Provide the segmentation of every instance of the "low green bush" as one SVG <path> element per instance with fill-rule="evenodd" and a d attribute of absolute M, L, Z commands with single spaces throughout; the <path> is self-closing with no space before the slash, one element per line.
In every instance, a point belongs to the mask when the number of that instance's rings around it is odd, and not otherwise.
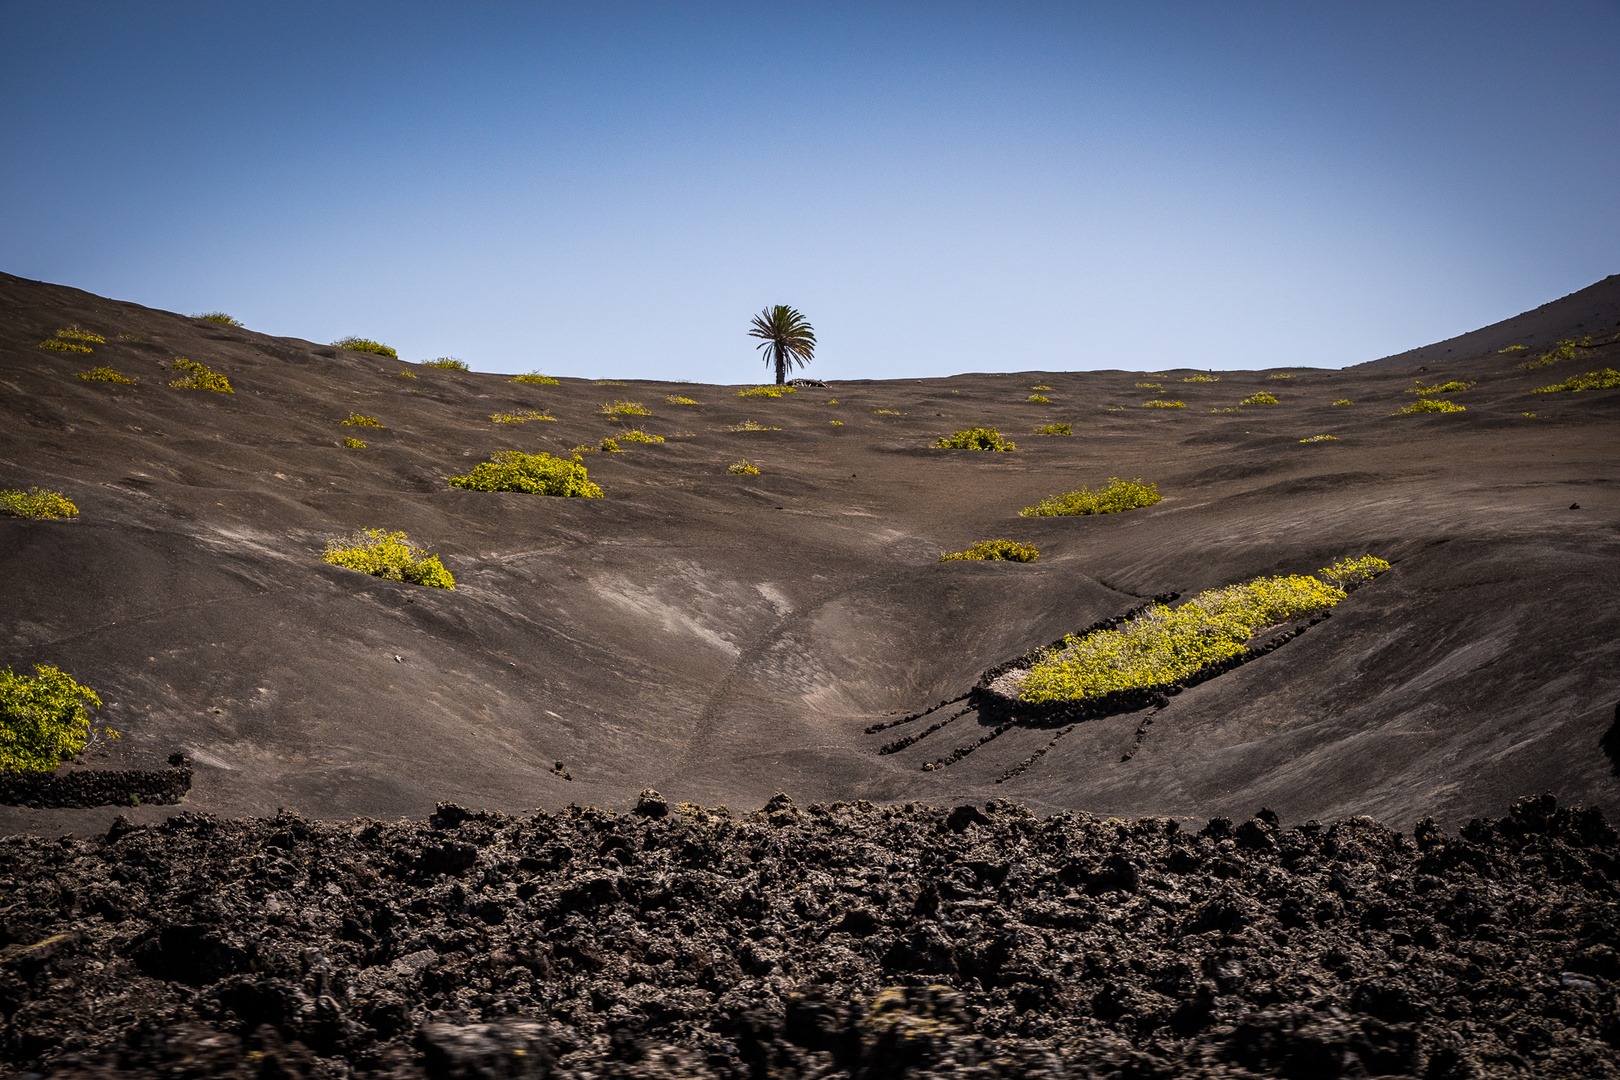
<path fill-rule="evenodd" d="M 1337 441 L 1337 437 L 1329 434 L 1323 434 L 1300 439 L 1299 442 L 1307 444 L 1312 443 L 1319 443 L 1327 441 Z"/>
<path fill-rule="evenodd" d="M 1200 373 L 1181 379 L 1182 383 L 1211 383 L 1220 381 L 1219 377 Z"/>
<path fill-rule="evenodd" d="M 728 472 L 733 474 L 742 475 L 759 475 L 760 470 L 754 465 L 745 459 L 734 463 L 728 467 Z"/>
<path fill-rule="evenodd" d="M 602 488 L 588 480 L 587 469 L 577 458 L 570 460 L 543 453 L 532 455 L 517 451 L 502 451 L 493 455 L 492 460 L 478 465 L 466 476 L 451 477 L 448 482 L 453 487 L 477 491 L 506 491 L 553 496 L 598 498 L 603 497 Z"/>
<path fill-rule="evenodd" d="M 402 370 L 395 373 L 398 377 L 416 380 L 418 377 L 415 373 L 407 370 Z"/>
<path fill-rule="evenodd" d="M 464 361 L 450 357 L 441 357 L 432 360 L 422 361 L 419 365 L 440 369 L 466 372 L 470 370 L 469 365 Z"/>
<path fill-rule="evenodd" d="M 1445 413 L 1466 411 L 1466 407 L 1447 400 L 1430 398 L 1422 398 L 1399 410 L 1394 415 L 1407 415 L 1425 413 Z"/>
<path fill-rule="evenodd" d="M 703 403 L 690 398 L 678 395 L 667 395 L 664 403 L 671 405 L 699 405 Z"/>
<path fill-rule="evenodd" d="M 1268 379 L 1277 380 L 1288 380 L 1297 377 L 1293 374 L 1289 373 L 1275 373 L 1267 376 Z"/>
<path fill-rule="evenodd" d="M 617 400 L 605 403 L 597 410 L 598 414 L 614 418 L 620 415 L 651 415 L 649 410 L 640 403 L 628 401 Z"/>
<path fill-rule="evenodd" d="M 1613 389 L 1620 386 L 1620 373 L 1610 367 L 1600 371 L 1573 377 L 1565 382 L 1536 389 L 1531 393 L 1549 393 L 1563 391 L 1581 392 L 1591 390 Z"/>
<path fill-rule="evenodd" d="M 664 437 L 646 432 L 640 429 L 633 429 L 618 436 L 623 441 L 635 443 L 665 443 Z"/>
<path fill-rule="evenodd" d="M 1533 370 L 1552 365 L 1557 362 L 1574 358 L 1578 350 L 1585 348 L 1590 341 L 1590 337 L 1578 342 L 1573 339 L 1563 339 L 1557 342 L 1552 349 L 1538 357 L 1521 362 L 1518 366 L 1521 370 Z"/>
<path fill-rule="evenodd" d="M 1357 558 L 1346 558 L 1318 571 L 1315 576 L 1325 581 L 1331 586 L 1349 592 L 1371 580 L 1382 573 L 1390 569 L 1390 563 L 1378 557 L 1368 555 Z"/>
<path fill-rule="evenodd" d="M 242 323 L 231 315 L 222 311 L 216 311 L 196 314 L 192 317 L 201 320 L 236 327 L 242 327 Z"/>
<path fill-rule="evenodd" d="M 403 531 L 388 532 L 378 529 L 363 529 L 350 536 L 329 540 L 323 557 L 325 562 L 385 579 L 444 589 L 455 589 L 454 579 L 438 558 L 412 542 Z"/>
<path fill-rule="evenodd" d="M 1027 402 L 1034 403 L 1050 403 L 1051 399 L 1041 394 L 1030 394 L 1026 399 Z"/>
<path fill-rule="evenodd" d="M 762 385 L 737 391 L 734 396 L 743 397 L 753 397 L 780 398 L 783 394 L 798 392 L 796 387 L 781 385 Z"/>
<path fill-rule="evenodd" d="M 0 769 L 22 772 L 52 771 L 62 762 L 73 758 L 86 746 L 92 732 L 86 704 L 99 709 L 102 701 L 94 691 L 77 683 L 71 676 L 50 664 L 35 664 L 33 676 L 20 675 L 9 668 L 0 671 Z M 115 739 L 117 732 L 108 732 Z"/>
<path fill-rule="evenodd" d="M 977 542 L 964 551 L 953 553 L 941 553 L 939 562 L 976 560 L 1032 562 L 1038 558 L 1038 552 L 1035 547 L 1004 539 Z"/>
<path fill-rule="evenodd" d="M 622 380 L 600 379 L 593 384 L 600 386 L 628 386 L 627 382 Z"/>
<path fill-rule="evenodd" d="M 617 453 L 622 451 L 618 445 L 616 439 L 612 437 L 604 437 L 600 442 L 597 449 L 602 452 Z"/>
<path fill-rule="evenodd" d="M 386 356 L 398 360 L 397 350 L 373 340 L 354 336 L 348 336 L 332 342 L 332 346 L 359 352 Z"/>
<path fill-rule="evenodd" d="M 515 383 L 539 385 L 560 385 L 559 380 L 542 374 L 538 372 L 533 372 L 514 376 L 510 381 Z"/>
<path fill-rule="evenodd" d="M 70 340 L 86 344 L 105 344 L 104 336 L 87 331 L 75 325 L 55 331 L 55 338 L 60 339 Z"/>
<path fill-rule="evenodd" d="M 377 417 L 351 412 L 348 418 L 340 422 L 344 425 L 382 428 L 386 427 Z"/>
<path fill-rule="evenodd" d="M 829 422 L 830 426 L 844 426 L 844 422 L 839 420 L 831 420 Z"/>
<path fill-rule="evenodd" d="M 344 437 L 342 444 L 345 448 L 356 449 L 360 449 L 367 448 L 368 444 L 354 437 Z"/>
<path fill-rule="evenodd" d="M 1279 403 L 1278 399 L 1272 394 L 1265 392 L 1259 392 L 1241 401 L 1240 404 L 1245 406 L 1254 405 L 1274 405 Z"/>
<path fill-rule="evenodd" d="M 1421 380 L 1416 380 L 1414 387 L 1406 389 L 1405 393 L 1424 395 L 1464 391 L 1473 387 L 1475 383 L 1452 380 L 1442 384 L 1425 385 Z"/>
<path fill-rule="evenodd" d="M 1162 384 L 1155 382 L 1135 382 L 1134 387 L 1141 389 L 1153 389 L 1155 390 L 1162 389 Z"/>
<path fill-rule="evenodd" d="M 934 445 L 939 448 L 946 448 L 991 451 L 1012 451 L 1016 449 L 1016 444 L 1009 440 L 1004 440 L 996 428 L 974 427 L 969 429 L 960 430 L 949 436 L 941 437 Z"/>
<path fill-rule="evenodd" d="M 99 366 L 88 371 L 78 373 L 77 378 L 86 381 L 100 381 L 113 383 L 133 385 L 139 383 L 139 378 L 126 376 L 107 366 Z"/>
<path fill-rule="evenodd" d="M 1174 609 L 1156 603 L 1118 629 L 1068 636 L 1033 666 L 1020 689 L 1020 699 L 1032 703 L 1082 700 L 1115 691 L 1160 686 L 1181 680 L 1208 665 L 1242 653 L 1250 639 L 1265 629 L 1333 606 L 1347 597 L 1347 591 L 1310 575 L 1261 577 L 1249 582 L 1202 593 Z M 1367 580 L 1389 564 L 1367 557 L 1347 562 L 1359 580 Z M 1346 563 L 1318 573 L 1348 583 Z"/>
<path fill-rule="evenodd" d="M 501 424 L 522 424 L 531 420 L 551 422 L 556 422 L 556 418 L 547 414 L 533 410 L 517 413 L 498 412 L 491 414 L 489 418 L 491 422 Z"/>
<path fill-rule="evenodd" d="M 1072 436 L 1073 432 L 1070 423 L 1055 423 L 1045 425 L 1036 429 L 1034 434 L 1049 436 Z"/>
<path fill-rule="evenodd" d="M 94 351 L 91 347 L 73 341 L 69 341 L 53 338 L 40 342 L 37 347 L 43 349 L 62 352 L 85 354 L 90 354 Z"/>
<path fill-rule="evenodd" d="M 873 415 L 886 415 L 899 416 L 904 415 L 903 413 L 895 410 L 885 409 L 873 409 Z"/>
<path fill-rule="evenodd" d="M 1162 500 L 1154 484 L 1145 483 L 1139 478 L 1128 481 L 1111 477 L 1106 487 L 1097 493 L 1085 488 L 1047 497 L 1037 504 L 1019 511 L 1022 517 L 1069 516 L 1115 513 L 1153 505 Z"/>
<path fill-rule="evenodd" d="M 1186 408 L 1185 403 L 1178 400 L 1159 400 L 1155 399 L 1143 403 L 1143 408 Z"/>
<path fill-rule="evenodd" d="M 782 428 L 763 425 L 756 422 L 750 419 L 730 426 L 729 430 L 737 432 L 751 432 L 780 431 Z"/>
<path fill-rule="evenodd" d="M 1054 388 L 1046 385 L 1038 385 L 1031 387 L 1032 390 L 1040 392 L 1045 391 L 1050 391 Z"/>
<path fill-rule="evenodd" d="M 37 519 L 55 519 L 75 517 L 79 512 L 77 507 L 61 493 L 31 486 L 26 492 L 15 489 L 0 490 L 0 513 L 10 516 Z"/>
<path fill-rule="evenodd" d="M 1335 406 L 1349 406 L 1353 404 L 1352 400 L 1345 398 L 1335 400 L 1332 404 Z"/>
<path fill-rule="evenodd" d="M 176 388 L 204 390 L 229 393 L 234 391 L 225 375 L 214 372 L 203 364 L 178 356 L 171 365 L 174 370 L 189 373 L 172 381 L 169 385 Z"/>

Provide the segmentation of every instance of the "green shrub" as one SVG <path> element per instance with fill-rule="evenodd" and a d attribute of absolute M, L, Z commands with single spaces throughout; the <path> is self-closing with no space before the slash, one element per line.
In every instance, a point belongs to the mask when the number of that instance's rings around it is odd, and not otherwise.
<path fill-rule="evenodd" d="M 1178 400 L 1159 400 L 1155 399 L 1143 403 L 1142 407 L 1147 408 L 1186 408 L 1185 403 Z"/>
<path fill-rule="evenodd" d="M 1045 425 L 1035 430 L 1035 434 L 1049 436 L 1072 436 L 1073 432 L 1070 423 L 1055 423 Z"/>
<path fill-rule="evenodd" d="M 1548 393 L 1562 391 L 1581 392 L 1591 390 L 1613 389 L 1620 386 L 1620 373 L 1610 367 L 1600 371 L 1573 377 L 1565 382 L 1536 389 L 1531 393 Z"/>
<path fill-rule="evenodd" d="M 829 422 L 830 426 L 844 426 L 844 422 L 839 420 L 831 420 Z"/>
<path fill-rule="evenodd" d="M 1549 351 L 1536 358 L 1522 362 L 1517 366 L 1523 370 L 1533 370 L 1552 365 L 1553 363 L 1574 358 L 1578 349 L 1583 349 L 1590 340 L 1590 337 L 1580 342 L 1570 339 L 1562 339 Z"/>
<path fill-rule="evenodd" d="M 1290 373 L 1275 373 L 1267 376 L 1268 379 L 1277 380 L 1286 380 L 1295 378 L 1296 376 Z"/>
<path fill-rule="evenodd" d="M 1504 353 L 1527 350 L 1527 346 L 1520 344 L 1516 345 L 1513 345 L 1497 350 L 1498 353 Z"/>
<path fill-rule="evenodd" d="M 1025 400 L 1031 403 L 1050 403 L 1050 399 L 1041 394 L 1031 394 Z"/>
<path fill-rule="evenodd" d="M 742 475 L 758 475 L 761 471 L 754 465 L 745 459 L 734 463 L 728 467 L 728 472 L 733 474 Z"/>
<path fill-rule="evenodd" d="M 1026 562 L 1034 562 L 1038 557 L 1038 552 L 1035 547 L 1004 539 L 977 542 L 965 551 L 954 553 L 941 553 L 939 561 L 980 560 Z"/>
<path fill-rule="evenodd" d="M 422 361 L 419 365 L 440 369 L 466 372 L 470 370 L 469 365 L 464 361 L 450 357 L 441 357 L 432 360 Z"/>
<path fill-rule="evenodd" d="M 619 415 L 650 415 L 650 411 L 641 404 L 636 402 L 617 400 L 612 402 L 605 403 L 597 410 L 598 414 L 616 418 Z"/>
<path fill-rule="evenodd" d="M 139 378 L 126 376 L 107 366 L 99 366 L 88 371 L 79 373 L 76 377 L 85 381 L 99 381 L 133 385 L 139 382 Z"/>
<path fill-rule="evenodd" d="M 242 327 L 242 323 L 227 313 L 220 311 L 201 313 L 192 316 L 200 320 L 236 327 Z"/>
<path fill-rule="evenodd" d="M 750 419 L 731 426 L 729 430 L 737 432 L 749 432 L 780 431 L 782 428 L 762 425 Z"/>
<path fill-rule="evenodd" d="M 873 415 L 888 415 L 899 416 L 904 414 L 896 410 L 882 409 L 873 409 Z"/>
<path fill-rule="evenodd" d="M 1219 377 L 1200 373 L 1181 379 L 1182 383 L 1211 383 L 1220 381 Z"/>
<path fill-rule="evenodd" d="M 1022 517 L 1069 516 L 1115 513 L 1153 505 L 1162 500 L 1156 489 L 1156 485 L 1144 483 L 1139 478 L 1128 481 L 1111 477 L 1106 487 L 1095 493 L 1086 488 L 1047 497 L 1037 504 L 1019 511 Z"/>
<path fill-rule="evenodd" d="M 536 372 L 530 373 L 517 375 L 508 381 L 516 383 L 539 385 L 559 385 L 559 380 Z"/>
<path fill-rule="evenodd" d="M 377 417 L 351 412 L 348 418 L 340 422 L 344 425 L 380 428 L 386 427 Z"/>
<path fill-rule="evenodd" d="M 1258 392 L 1240 402 L 1240 405 L 1274 405 L 1279 403 L 1277 398 L 1272 394 L 1265 392 Z"/>
<path fill-rule="evenodd" d="M 1406 415 L 1424 413 L 1445 413 L 1466 411 L 1466 407 L 1443 399 L 1423 398 L 1399 410 L 1395 415 Z"/>
<path fill-rule="evenodd" d="M 1347 558 L 1335 563 L 1331 566 L 1317 571 L 1316 576 L 1335 588 L 1349 592 L 1391 568 L 1388 561 L 1369 555 L 1358 558 Z"/>
<path fill-rule="evenodd" d="M 438 558 L 410 541 L 404 532 L 385 532 L 379 529 L 363 529 L 348 537 L 329 540 L 323 557 L 325 562 L 385 579 L 444 589 L 455 589 L 454 579 Z"/>
<path fill-rule="evenodd" d="M 1016 449 L 1015 443 L 1000 436 L 999 431 L 993 428 L 975 427 L 965 430 L 960 430 L 949 436 L 941 437 L 934 446 L 942 448 L 994 451 L 1012 451 Z"/>
<path fill-rule="evenodd" d="M 619 438 L 627 442 L 638 443 L 665 443 L 664 437 L 646 432 L 640 429 L 633 429 L 620 435 Z"/>
<path fill-rule="evenodd" d="M 491 414 L 489 418 L 491 422 L 501 424 L 521 424 L 531 420 L 556 422 L 556 418 L 547 414 L 533 410 L 528 410 L 520 413 L 511 413 L 499 412 Z"/>
<path fill-rule="evenodd" d="M 1264 629 L 1335 605 L 1346 597 L 1346 591 L 1313 577 L 1297 575 L 1259 578 L 1247 583 L 1202 593 L 1174 609 L 1156 603 L 1118 629 L 1098 631 L 1082 636 L 1070 635 L 1033 666 L 1019 691 L 1021 699 L 1028 702 L 1080 701 L 1113 691 L 1166 685 L 1183 679 L 1207 665 L 1241 653 L 1249 640 Z M 1369 579 L 1388 565 L 1369 558 L 1344 562 L 1319 573 L 1343 581 Z"/>
<path fill-rule="evenodd" d="M 54 519 L 74 517 L 79 513 L 78 508 L 61 493 L 31 486 L 27 492 L 15 489 L 0 490 L 0 513 L 10 516 L 37 519 Z"/>
<path fill-rule="evenodd" d="M 1472 388 L 1475 384 L 1471 382 L 1451 381 L 1442 384 L 1426 385 L 1420 380 L 1416 380 L 1415 386 L 1407 389 L 1406 393 L 1425 395 L 1464 391 Z"/>
<path fill-rule="evenodd" d="M 386 356 L 398 360 L 397 350 L 373 340 L 354 336 L 348 336 L 332 342 L 332 346 L 359 352 Z"/>
<path fill-rule="evenodd" d="M 1353 404 L 1352 400 L 1345 398 L 1335 400 L 1332 404 L 1335 406 L 1349 406 Z"/>
<path fill-rule="evenodd" d="M 665 403 L 671 405 L 699 405 L 703 403 L 690 398 L 678 395 L 668 395 L 665 400 Z"/>
<path fill-rule="evenodd" d="M 88 346 L 71 341 L 67 341 L 53 338 L 40 342 L 37 347 L 44 349 L 63 352 L 87 354 L 93 353 L 93 349 Z"/>
<path fill-rule="evenodd" d="M 614 453 L 622 452 L 616 441 L 613 437 L 605 437 L 599 442 L 598 451 Z"/>
<path fill-rule="evenodd" d="M 1040 392 L 1041 391 L 1050 391 L 1054 388 L 1044 385 L 1036 385 L 1031 388 L 1032 390 Z"/>
<path fill-rule="evenodd" d="M 595 381 L 595 385 L 602 386 L 627 386 L 627 382 L 620 380 L 601 379 Z"/>
<path fill-rule="evenodd" d="M 55 332 L 55 338 L 75 341 L 86 344 L 105 344 L 104 336 L 93 333 L 74 325 L 66 328 L 60 329 Z"/>
<path fill-rule="evenodd" d="M 342 444 L 345 448 L 356 449 L 360 449 L 367 448 L 368 444 L 354 437 L 345 437 Z"/>
<path fill-rule="evenodd" d="M 756 397 L 779 398 L 785 393 L 796 393 L 798 388 L 784 385 L 761 385 L 737 391 L 735 396 L 742 397 Z"/>
<path fill-rule="evenodd" d="M 1312 443 L 1319 443 L 1327 441 L 1337 441 L 1337 437 L 1329 434 L 1323 434 L 1300 439 L 1299 442 L 1307 444 Z"/>
<path fill-rule="evenodd" d="M 35 664 L 33 676 L 19 675 L 9 668 L 0 672 L 0 769 L 24 772 L 53 771 L 61 762 L 75 757 L 86 744 L 92 731 L 85 704 L 99 708 L 102 702 L 94 691 L 77 683 L 70 675 L 51 665 Z"/>
<path fill-rule="evenodd" d="M 1158 390 L 1162 388 L 1162 384 L 1154 382 L 1138 382 L 1133 385 L 1137 388 Z"/>
<path fill-rule="evenodd" d="M 226 376 L 215 372 L 200 363 L 178 356 L 172 364 L 173 370 L 189 372 L 188 374 L 171 381 L 169 385 L 176 388 L 205 390 L 229 393 L 235 393 Z"/>
<path fill-rule="evenodd" d="M 415 373 L 407 370 L 402 370 L 395 373 L 398 377 L 410 379 L 417 379 L 418 377 Z"/>
<path fill-rule="evenodd" d="M 479 463 L 467 476 L 450 477 L 450 486 L 477 491 L 506 491 L 555 496 L 599 498 L 604 496 L 601 488 L 588 480 L 586 467 L 576 458 L 572 461 L 544 453 L 532 455 L 517 451 L 504 451 L 494 454 L 490 462 Z"/>

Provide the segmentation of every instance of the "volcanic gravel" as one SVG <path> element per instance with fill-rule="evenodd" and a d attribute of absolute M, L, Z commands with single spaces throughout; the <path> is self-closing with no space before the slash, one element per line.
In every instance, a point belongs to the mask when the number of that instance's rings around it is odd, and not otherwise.
<path fill-rule="evenodd" d="M 1365 817 L 1283 829 L 1267 810 L 1237 825 L 1220 818 L 1193 834 L 1168 819 L 1118 820 L 1071 813 L 1043 819 L 1008 801 L 944 809 L 847 803 L 799 808 L 782 794 L 748 816 L 669 803 L 648 791 L 630 814 L 585 808 L 515 817 L 443 804 L 429 821 L 316 822 L 293 814 L 235 821 L 188 813 L 142 827 L 120 819 L 105 837 L 0 840 L 0 1004 L 6 1019 L 1 1069 L 64 1076 L 800 1077 L 1569 1076 L 1619 1076 L 1620 842 L 1598 810 L 1557 809 L 1551 796 L 1523 799 L 1501 820 L 1476 820 L 1450 836 L 1425 819 L 1408 837 Z"/>

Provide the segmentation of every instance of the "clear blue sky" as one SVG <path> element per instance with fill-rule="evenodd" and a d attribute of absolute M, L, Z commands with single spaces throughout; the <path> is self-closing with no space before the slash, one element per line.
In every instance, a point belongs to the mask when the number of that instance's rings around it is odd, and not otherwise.
<path fill-rule="evenodd" d="M 821 337 L 813 374 L 832 379 L 986 371 L 1351 364 L 1470 330 L 1620 271 L 1620 4 L 1606 3 L 1315 4 L 715 3 L 435 4 L 6 2 L 0 8 L 7 60 L 0 72 L 0 269 L 186 313 L 224 309 L 258 330 L 325 341 L 355 333 L 396 345 L 407 360 L 456 355 L 479 370 L 747 382 L 767 375 L 745 327 L 769 303 L 800 307 Z"/>

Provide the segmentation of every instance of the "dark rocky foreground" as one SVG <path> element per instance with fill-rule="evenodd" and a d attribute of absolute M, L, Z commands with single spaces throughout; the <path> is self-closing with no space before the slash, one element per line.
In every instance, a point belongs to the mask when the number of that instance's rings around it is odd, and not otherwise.
<path fill-rule="evenodd" d="M 3 1070 L 81 1077 L 1094 1076 L 1619 1076 L 1620 843 L 1598 811 L 1556 809 L 1550 796 L 1520 801 L 1508 816 L 1445 834 L 1425 820 L 1409 838 L 1366 818 L 1282 830 L 1268 811 L 1236 826 L 1221 818 L 1193 835 L 1167 820 L 1122 821 L 1072 813 L 1043 820 L 1006 801 L 949 810 L 847 804 L 799 809 L 782 796 L 748 817 L 667 804 L 649 793 L 631 815 L 584 808 L 517 818 L 441 806 L 430 822 L 227 820 L 191 814 L 89 840 L 12 837 L 0 844 L 0 1005 L 6 1017 Z"/>

